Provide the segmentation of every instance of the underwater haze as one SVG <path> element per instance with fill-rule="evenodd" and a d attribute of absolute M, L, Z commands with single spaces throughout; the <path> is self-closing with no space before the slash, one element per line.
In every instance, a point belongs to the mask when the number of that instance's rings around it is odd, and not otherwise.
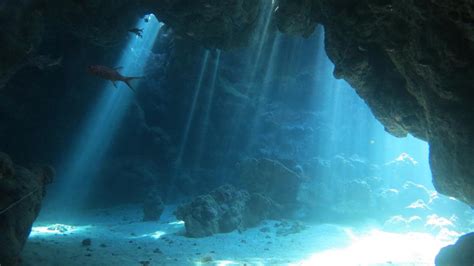
<path fill-rule="evenodd" d="M 34 224 L 22 254 L 24 265 L 433 265 L 440 248 L 455 242 L 459 236 L 474 230 L 473 209 L 458 200 L 438 194 L 433 186 L 429 162 L 429 144 L 412 136 L 397 138 L 387 133 L 370 109 L 346 81 L 334 78 L 334 65 L 325 53 L 324 28 L 320 25 L 309 38 L 292 37 L 275 32 L 272 14 L 275 4 L 268 2 L 266 13 L 257 20 L 257 28 L 248 47 L 224 51 L 200 46 L 176 34 L 153 15 L 138 19 L 134 28 L 144 30 L 129 33 L 119 53 L 100 57 L 88 64 L 105 65 L 125 76 L 140 77 L 129 82 L 135 91 L 119 80 L 114 85 L 103 72 L 96 76 L 85 74 L 75 88 L 91 95 L 75 114 L 52 158 L 57 173 L 55 182 L 48 188 L 40 215 Z M 59 106 L 58 112 L 67 113 L 69 106 Z"/>

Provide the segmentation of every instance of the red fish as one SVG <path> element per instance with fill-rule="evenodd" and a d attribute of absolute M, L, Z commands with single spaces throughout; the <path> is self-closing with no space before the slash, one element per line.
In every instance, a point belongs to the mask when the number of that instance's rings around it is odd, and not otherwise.
<path fill-rule="evenodd" d="M 110 80 L 117 89 L 116 81 L 120 81 L 126 83 L 129 88 L 133 91 L 136 92 L 134 88 L 131 86 L 130 82 L 131 80 L 143 78 L 144 77 L 129 77 L 121 75 L 121 74 L 117 71 L 123 67 L 111 68 L 110 68 L 106 66 L 98 65 L 91 65 L 93 66 L 89 66 L 87 70 L 91 74 L 99 77 L 106 80 Z"/>

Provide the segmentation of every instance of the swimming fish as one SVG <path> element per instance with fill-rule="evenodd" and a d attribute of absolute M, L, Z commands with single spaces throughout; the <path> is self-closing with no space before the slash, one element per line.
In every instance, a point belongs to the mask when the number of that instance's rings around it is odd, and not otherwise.
<path fill-rule="evenodd" d="M 128 32 L 132 33 L 141 38 L 143 38 L 142 32 L 143 34 L 143 27 L 142 29 L 136 28 L 131 28 L 133 29 L 129 29 Z"/>
<path fill-rule="evenodd" d="M 108 66 L 96 65 L 90 65 L 87 70 L 90 74 L 101 78 L 106 80 L 110 80 L 117 89 L 116 81 L 121 81 L 127 84 L 127 85 L 132 91 L 136 92 L 134 88 L 131 86 L 130 82 L 131 80 L 143 78 L 144 77 L 129 77 L 121 75 L 118 71 L 123 67 L 112 68 L 106 67 Z"/>

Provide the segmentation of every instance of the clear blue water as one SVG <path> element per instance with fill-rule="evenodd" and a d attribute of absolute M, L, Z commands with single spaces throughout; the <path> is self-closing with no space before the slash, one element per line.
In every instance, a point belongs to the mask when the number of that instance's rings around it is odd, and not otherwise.
<path fill-rule="evenodd" d="M 94 265 L 123 263 L 131 266 L 143 257 L 152 257 L 148 251 L 166 236 L 182 246 L 160 245 L 167 255 L 163 265 L 202 265 L 205 254 L 212 254 L 216 265 L 274 265 L 384 265 L 398 262 L 405 265 L 428 265 L 440 247 L 473 228 L 472 210 L 456 200 L 437 194 L 432 185 L 428 159 L 429 147 L 427 143 L 412 137 L 396 138 L 387 133 L 364 102 L 345 81 L 333 77 L 334 66 L 324 51 L 324 32 L 321 27 L 307 39 L 293 38 L 269 32 L 273 5 L 269 5 L 269 15 L 259 21 L 260 29 L 251 47 L 234 51 L 203 50 L 184 119 L 178 139 L 173 176 L 184 170 L 192 173 L 210 165 L 221 184 L 233 181 L 236 162 L 246 158 L 271 158 L 280 161 L 303 178 L 298 197 L 302 207 L 296 208 L 294 218 L 308 223 L 308 231 L 271 241 L 281 244 L 271 251 L 266 247 L 268 240 L 258 231 L 267 225 L 262 224 L 241 234 L 236 231 L 200 239 L 190 239 L 183 236 L 184 225 L 172 215 L 176 202 L 165 202 L 168 206 L 160 223 L 145 223 L 140 220 L 140 206 L 134 205 L 93 211 L 83 216 L 63 217 L 56 215 L 55 210 L 47 205 L 31 236 L 31 241 L 54 238 L 70 250 L 62 259 L 67 261 L 76 255 L 77 243 L 81 238 L 90 237 L 114 247 L 113 255 L 104 252 L 94 257 Z M 70 154 L 65 157 L 49 201 L 73 209 L 82 207 L 94 178 L 96 178 L 125 113 L 135 100 L 133 93 L 122 83 L 118 89 L 105 80 L 98 89 L 102 91 L 93 110 L 78 121 L 84 127 L 71 142 Z M 154 18 L 148 23 L 139 20 L 136 28 L 144 28 L 144 39 L 132 37 L 117 64 L 124 75 L 141 76 L 162 24 Z M 61 234 L 50 224 L 64 224 L 73 240 L 61 240 Z M 131 251 L 124 245 L 133 240 L 147 251 Z M 209 151 L 220 151 L 218 158 L 208 159 Z M 134 82 L 137 90 L 148 80 Z M 27 247 L 27 254 L 34 254 L 34 247 Z M 45 252 L 56 252 L 55 247 L 48 247 Z M 224 116 L 218 124 L 215 120 L 218 116 Z"/>
<path fill-rule="evenodd" d="M 117 82 L 117 89 L 109 80 L 98 83 L 97 90 L 101 91 L 94 107 L 88 114 L 78 119 L 78 123 L 83 123 L 82 130 L 72 140 L 70 148 L 64 147 L 70 152 L 64 156 L 62 167 L 58 169 L 58 177 L 53 189 L 61 193 L 52 193 L 57 198 L 50 200 L 61 206 L 67 206 L 71 208 L 80 208 L 88 195 L 88 190 L 100 167 L 126 111 L 135 100 L 136 95 L 123 83 Z M 115 65 L 123 76 L 143 76 L 143 72 L 162 24 L 152 14 L 148 23 L 143 20 L 137 21 L 136 28 L 143 29 L 143 38 L 133 36 Z M 132 86 L 138 87 L 143 80 L 133 80 Z"/>

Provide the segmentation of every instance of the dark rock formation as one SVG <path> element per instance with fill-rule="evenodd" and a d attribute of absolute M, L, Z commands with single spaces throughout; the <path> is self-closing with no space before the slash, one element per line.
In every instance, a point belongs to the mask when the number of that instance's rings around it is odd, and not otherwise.
<path fill-rule="evenodd" d="M 143 213 L 144 215 L 143 220 L 146 221 L 157 221 L 160 219 L 161 215 L 162 214 L 165 207 L 163 202 L 157 191 L 153 191 L 148 194 L 148 195 L 143 205 Z"/>
<path fill-rule="evenodd" d="M 289 211 L 289 210 L 297 204 L 297 196 L 299 188 L 302 179 L 294 172 L 286 167 L 278 161 L 263 158 L 261 159 L 248 159 L 244 160 L 239 163 L 240 177 L 244 187 L 251 193 L 259 193 L 266 196 L 282 206 Z"/>
<path fill-rule="evenodd" d="M 335 74 L 351 83 L 370 106 L 377 117 L 393 135 L 402 137 L 409 133 L 431 143 L 431 164 L 434 184 L 440 192 L 474 205 L 474 176 L 472 151 L 474 147 L 474 124 L 471 86 L 474 33 L 472 29 L 473 11 L 472 1 L 426 0 L 417 1 L 411 0 L 396 1 L 384 0 L 355 1 L 301 0 L 278 0 L 275 7 L 275 22 L 282 32 L 308 36 L 319 22 L 325 26 L 327 51 L 336 66 Z M 77 81 L 80 66 L 88 64 L 87 60 L 99 60 L 110 64 L 126 41 L 127 31 L 141 17 L 148 13 L 154 13 L 172 29 L 170 47 L 178 47 L 189 41 L 206 46 L 226 49 L 243 45 L 251 40 L 255 29 L 265 23 L 266 12 L 272 8 L 269 1 L 234 0 L 218 1 L 205 0 L 201 1 L 170 0 L 164 1 L 140 0 L 53 1 L 33 0 L 25 1 L 7 0 L 0 3 L 0 15 L 2 51 L 0 55 L 0 87 L 2 95 L 1 116 L 0 134 L 16 138 L 4 142 L 2 148 L 10 153 L 21 149 L 17 146 L 31 147 L 23 154 L 50 153 L 40 157 L 49 159 L 56 151 L 35 146 L 63 147 L 65 136 L 77 131 L 77 126 L 68 117 L 86 112 L 88 100 L 95 92 L 75 90 L 85 81 Z M 194 53 L 187 53 L 182 64 L 170 64 L 176 72 L 188 72 L 182 66 L 189 63 L 199 66 Z M 186 106 L 183 96 L 190 92 L 183 84 L 188 80 L 183 79 L 182 83 L 174 86 L 181 88 L 172 104 L 179 102 Z M 59 73 L 45 73 L 62 55 L 67 63 Z M 162 106 L 154 101 L 159 97 L 149 97 L 145 112 L 154 114 Z M 56 112 L 58 102 L 68 108 L 67 117 Z M 38 116 L 49 118 L 47 124 L 38 125 Z M 54 133 L 46 129 L 60 124 L 61 128 Z M 27 145 L 33 140 L 44 139 L 43 144 Z M 81 60 L 66 58 L 73 54 L 81 54 Z M 37 100 L 38 94 L 56 96 Z M 148 120 L 157 120 L 159 116 L 149 115 Z M 148 135 L 154 137 L 148 127 Z M 31 103 L 24 108 L 25 101 Z M 25 109 L 19 112 L 17 106 Z"/>
<path fill-rule="evenodd" d="M 278 209 L 278 205 L 273 202 L 261 194 L 250 194 L 246 191 L 237 189 L 230 185 L 224 185 L 207 194 L 196 197 L 192 202 L 179 206 L 176 212 L 177 219 L 184 221 L 187 235 L 191 237 L 203 237 L 212 235 L 218 233 L 230 232 L 237 229 L 242 230 L 248 227 L 254 226 L 263 220 L 277 217 Z"/>
<path fill-rule="evenodd" d="M 4 86 L 15 74 L 25 67 L 30 66 L 41 68 L 46 55 L 41 53 L 45 45 L 57 41 L 56 45 L 60 43 L 65 44 L 60 39 L 66 35 L 74 36 L 75 38 L 97 46 L 110 48 L 121 44 L 129 29 L 140 15 L 145 12 L 146 7 L 143 3 L 139 4 L 135 1 L 128 0 L 114 1 L 107 0 L 93 1 L 76 1 L 72 0 L 62 1 L 51 1 L 47 3 L 41 0 L 17 1 L 9 1 L 0 2 L 0 23 L 3 29 L 0 35 L 3 50 L 0 54 L 0 89 Z M 61 47 L 55 53 L 60 52 L 65 48 Z M 51 65 L 47 61 L 45 65 Z"/>
<path fill-rule="evenodd" d="M 454 245 L 450 245 L 442 248 L 436 257 L 435 262 L 435 266 L 470 266 L 474 265 L 474 233 L 470 233 L 460 237 Z"/>
<path fill-rule="evenodd" d="M 87 239 L 83 239 L 81 243 L 81 244 L 83 247 L 87 247 L 92 245 L 92 240 L 89 238 L 85 238 Z"/>
<path fill-rule="evenodd" d="M 247 44 L 255 29 L 261 15 L 263 7 L 271 1 L 255 0 L 236 0 L 214 1 L 188 1 L 184 0 L 150 1 L 148 0 L 159 19 L 171 27 L 176 33 L 178 38 L 183 38 L 195 40 L 207 47 L 215 47 L 223 49 L 233 48 Z"/>
<path fill-rule="evenodd" d="M 259 18 L 261 10 L 267 1 L 238 0 L 214 1 L 192 1 L 174 0 L 160 1 L 142 0 L 138 1 L 128 0 L 115 1 L 111 0 L 82 1 L 70 0 L 45 2 L 41 0 L 20 1 L 10 0 L 0 2 L 0 23 L 4 29 L 0 35 L 0 41 L 4 50 L 0 55 L 0 89 L 19 71 L 26 66 L 36 66 L 34 58 L 42 56 L 39 52 L 44 44 L 54 36 L 67 34 L 93 45 L 108 48 L 119 46 L 127 34 L 127 30 L 132 27 L 137 19 L 151 13 L 155 13 L 164 22 L 172 27 L 176 31 L 178 38 L 182 38 L 199 41 L 209 47 L 230 48 L 246 44 L 251 37 Z"/>
<path fill-rule="evenodd" d="M 29 169 L 13 164 L 10 159 L 6 154 L 0 153 L 0 184 L 0 264 L 5 265 L 19 265 L 19 256 L 30 232 L 32 224 L 38 215 L 40 210 L 42 200 L 45 194 L 45 186 L 53 181 L 54 171 L 51 167 L 41 166 L 35 166 Z"/>
<path fill-rule="evenodd" d="M 7 154 L 3 153 L 0 152 L 0 181 L 4 179 L 10 179 L 15 174 L 14 170 L 14 166 L 12 161 L 11 159 Z"/>
<path fill-rule="evenodd" d="M 288 33 L 305 35 L 314 28 L 314 23 L 322 23 L 325 28 L 327 53 L 336 66 L 335 75 L 348 81 L 371 108 L 377 119 L 383 123 L 387 131 L 396 136 L 403 137 L 409 133 L 430 143 L 430 157 L 434 184 L 439 192 L 455 197 L 474 206 L 474 171 L 472 167 L 474 160 L 472 153 L 474 149 L 474 105 L 472 105 L 472 77 L 474 73 L 472 58 L 474 58 L 473 6 L 472 1 L 459 1 L 455 3 L 448 0 L 426 1 L 372 1 L 280 0 L 278 9 L 276 13 L 279 29 Z"/>

